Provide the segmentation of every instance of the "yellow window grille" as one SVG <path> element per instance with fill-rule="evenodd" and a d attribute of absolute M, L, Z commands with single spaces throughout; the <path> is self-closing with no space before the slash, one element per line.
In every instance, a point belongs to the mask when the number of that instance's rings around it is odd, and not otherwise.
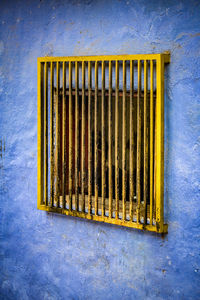
<path fill-rule="evenodd" d="M 164 64 L 169 62 L 169 54 L 133 55 L 70 57 L 48 57 L 38 58 L 38 209 L 124 226 L 162 233 L 167 231 L 167 226 L 164 221 Z"/>

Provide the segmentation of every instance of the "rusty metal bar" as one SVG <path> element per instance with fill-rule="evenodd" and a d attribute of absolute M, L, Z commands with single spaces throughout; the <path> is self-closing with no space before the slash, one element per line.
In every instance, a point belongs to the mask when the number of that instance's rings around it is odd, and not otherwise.
<path fill-rule="evenodd" d="M 147 117 L 147 99 L 148 81 L 148 63 L 146 59 L 144 62 L 144 145 L 143 143 L 144 159 L 143 170 L 144 174 L 143 187 L 143 191 L 144 209 L 144 224 L 148 223 L 147 222 L 147 198 L 148 180 L 148 136 Z"/>
<path fill-rule="evenodd" d="M 133 221 L 133 211 L 134 191 L 134 147 L 134 121 L 133 110 L 134 100 L 133 96 L 134 92 L 134 61 L 131 60 L 130 63 L 130 138 L 130 154 L 129 158 L 130 168 L 130 174 L 129 181 L 130 191 L 129 198 L 130 204 L 129 211 L 130 217 L 130 221 Z"/>
<path fill-rule="evenodd" d="M 141 195 L 141 106 L 141 102 L 140 104 L 141 98 L 141 62 L 142 61 L 138 60 L 138 87 L 137 106 L 137 161 L 136 180 L 136 188 L 137 206 L 137 210 L 136 208 L 137 214 L 137 222 L 139 225 L 140 221 L 140 213 Z"/>
<path fill-rule="evenodd" d="M 91 95 L 92 83 L 92 76 L 91 63 L 89 60 L 88 65 L 88 214 L 90 215 L 92 211 L 92 99 Z"/>
<path fill-rule="evenodd" d="M 82 151 L 81 156 L 82 158 L 81 163 L 81 186 L 82 200 L 82 204 L 81 211 L 84 212 L 85 212 L 85 63 L 83 60 L 82 65 L 82 116 L 81 125 L 82 129 L 81 134 L 81 147 Z"/>
<path fill-rule="evenodd" d="M 153 184 L 154 182 L 153 178 L 154 174 L 153 168 L 154 158 L 154 116 L 154 105 L 153 90 L 154 86 L 153 71 L 153 60 L 151 60 L 150 63 L 150 225 L 154 224 L 153 223 L 153 208 L 154 202 L 153 204 L 154 194 Z"/>
<path fill-rule="evenodd" d="M 60 182 L 61 184 L 60 175 L 60 155 L 61 151 L 60 142 L 60 119 L 59 114 L 60 108 L 59 97 L 60 79 L 60 62 L 57 62 L 56 69 L 57 94 L 56 97 L 56 204 L 58 208 L 60 205 Z"/>
<path fill-rule="evenodd" d="M 116 209 L 115 218 L 118 219 L 119 215 L 119 63 L 117 60 L 115 63 L 115 193 Z"/>
<path fill-rule="evenodd" d="M 123 95 L 122 120 L 122 219 L 125 220 L 126 218 L 126 62 L 124 59 L 123 64 Z"/>
<path fill-rule="evenodd" d="M 95 65 L 95 98 L 94 117 L 95 121 L 94 119 L 95 125 L 94 123 L 95 129 L 95 144 L 94 153 L 94 157 L 95 163 L 94 161 L 95 170 L 94 174 L 95 178 L 94 177 L 95 185 L 95 215 L 98 215 L 98 113 L 97 109 L 98 101 L 98 63 L 96 60 Z"/>
<path fill-rule="evenodd" d="M 44 197 L 45 205 L 48 206 L 48 62 L 45 62 L 45 66 L 44 83 L 44 150 L 45 148 L 44 153 Z"/>
<path fill-rule="evenodd" d="M 109 182 L 109 216 L 111 219 L 112 215 L 112 204 L 113 192 L 112 173 L 112 61 L 109 61 L 109 88 L 108 107 L 108 158 Z"/>
<path fill-rule="evenodd" d="M 54 205 L 54 195 L 55 191 L 54 190 L 55 174 L 55 170 L 54 161 L 55 163 L 54 156 L 54 64 L 55 63 L 51 62 L 50 69 L 50 206 L 53 207 Z"/>
<path fill-rule="evenodd" d="M 72 198 L 73 180 L 73 117 L 72 112 L 73 114 L 72 103 L 72 63 L 70 60 L 69 65 L 69 210 L 72 210 Z"/>
<path fill-rule="evenodd" d="M 66 112 L 67 112 L 66 101 L 65 91 L 66 89 L 66 62 L 63 62 L 63 95 L 62 102 L 63 100 L 62 111 L 62 152 L 62 207 L 65 208 L 66 200 L 66 173 L 67 155 L 66 151 L 67 147 L 66 138 L 66 117 L 67 119 Z"/>
<path fill-rule="evenodd" d="M 106 62 L 102 61 L 102 108 L 102 125 L 101 123 L 102 128 L 101 132 L 102 136 L 102 208 L 101 215 L 104 216 L 105 214 L 105 200 L 106 188 L 105 169 L 105 160 L 106 162 L 105 155 L 105 63 Z"/>
<path fill-rule="evenodd" d="M 79 210 L 79 97 L 78 93 L 79 89 L 79 62 L 76 61 L 75 64 L 75 210 Z"/>

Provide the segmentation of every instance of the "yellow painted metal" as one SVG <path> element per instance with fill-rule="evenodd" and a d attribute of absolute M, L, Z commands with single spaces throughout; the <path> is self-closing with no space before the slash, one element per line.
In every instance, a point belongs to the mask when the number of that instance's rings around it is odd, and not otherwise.
<path fill-rule="evenodd" d="M 123 206 L 122 219 L 125 220 L 126 218 L 126 208 L 125 210 L 126 200 L 126 62 L 124 59 L 123 64 L 123 94 L 122 113 L 122 198 Z"/>
<path fill-rule="evenodd" d="M 136 187 L 137 207 L 137 222 L 139 225 L 140 221 L 140 213 L 141 193 L 141 175 L 140 177 L 141 171 L 141 102 L 141 62 L 142 61 L 138 60 L 138 74 L 137 101 L 137 162 Z"/>
<path fill-rule="evenodd" d="M 161 53 L 163 54 L 146 54 L 126 55 L 113 55 L 93 56 L 78 56 L 58 57 L 39 57 L 38 60 L 40 62 L 51 61 L 55 62 L 59 61 L 63 62 L 64 61 L 69 61 L 73 62 L 78 61 L 94 61 L 92 62 L 99 61 L 117 61 L 115 60 L 121 61 L 140 60 L 155 60 L 159 59 L 160 55 L 162 55 L 163 58 L 166 63 L 169 62 L 169 53 Z"/>
<path fill-rule="evenodd" d="M 51 62 L 50 67 L 50 204 L 52 208 L 54 205 L 54 196 L 55 188 L 54 190 L 55 175 L 55 171 L 54 163 L 55 165 L 54 156 L 54 66 L 53 62 Z"/>
<path fill-rule="evenodd" d="M 72 63 L 70 60 L 69 65 L 69 210 L 72 210 L 72 197 L 73 179 L 73 117 L 72 112 L 73 114 L 72 105 Z"/>
<path fill-rule="evenodd" d="M 154 187 L 153 182 L 154 166 L 153 162 L 154 158 L 154 103 L 153 90 L 154 86 L 153 71 L 153 62 L 151 59 L 150 64 L 150 225 L 154 224 L 153 223 L 153 209 Z"/>
<path fill-rule="evenodd" d="M 134 134 L 133 121 L 134 123 L 133 117 L 134 119 L 133 113 L 133 109 L 134 101 L 133 97 L 134 83 L 134 62 L 132 59 L 130 62 L 130 138 L 130 154 L 129 158 L 130 170 L 130 175 L 129 179 L 130 191 L 129 197 L 130 205 L 130 213 L 129 211 L 130 216 L 130 220 L 133 220 L 133 210 L 134 192 L 134 168 L 133 164 L 134 152 Z"/>
<path fill-rule="evenodd" d="M 94 161 L 95 159 L 94 168 L 95 168 L 94 173 L 95 181 L 94 179 L 95 185 L 95 215 L 98 215 L 98 113 L 97 109 L 98 103 L 98 63 L 96 60 L 95 65 L 95 98 L 94 117 L 94 123 L 95 121 L 94 127 L 95 125 L 94 132 L 94 140 L 95 144 L 94 151 Z"/>
<path fill-rule="evenodd" d="M 44 201 L 46 206 L 48 206 L 48 62 L 45 62 L 45 66 L 44 83 Z"/>
<path fill-rule="evenodd" d="M 38 58 L 38 209 L 84 218 L 97 221 L 162 233 L 167 231 L 167 226 L 164 222 L 164 120 L 164 63 L 168 63 L 170 58 L 168 53 L 161 54 L 105 56 L 73 57 L 52 57 Z M 126 62 L 130 62 L 130 136 L 129 177 L 130 189 L 128 211 L 126 203 L 126 104 L 127 99 L 126 82 Z M 101 158 L 102 196 L 100 201 L 98 193 L 97 168 L 98 159 L 97 146 L 97 132 L 98 126 L 97 122 L 98 78 L 98 61 L 102 67 L 101 114 L 101 134 L 102 154 Z M 85 62 L 88 62 L 88 197 L 88 213 L 85 212 L 85 138 L 86 134 L 85 113 Z M 106 203 L 109 214 L 105 216 L 106 179 L 106 156 L 105 133 L 106 129 L 105 110 L 105 61 L 109 62 L 108 118 L 108 156 L 109 198 Z M 122 120 L 122 200 L 119 199 L 119 128 L 120 124 L 119 115 L 119 60 L 123 63 Z M 112 184 L 112 152 L 111 148 L 112 136 L 112 108 L 111 104 L 112 94 L 112 61 L 115 61 L 115 173 L 115 199 L 113 199 Z M 69 192 L 66 196 L 65 182 L 66 160 L 66 113 L 66 75 L 65 62 L 69 62 L 69 155 L 68 159 L 69 165 Z M 94 153 L 95 181 L 95 213 L 92 212 L 92 172 L 93 159 L 92 154 L 92 103 L 93 99 L 92 82 L 92 62 L 95 62 L 94 123 L 95 149 Z M 47 176 L 46 171 L 48 167 L 46 149 L 48 142 L 47 130 L 48 112 L 48 83 L 48 62 L 50 62 L 50 182 L 50 207 L 47 201 Z M 138 66 L 137 71 L 138 75 L 137 94 L 137 154 L 134 153 L 133 122 L 133 109 L 135 93 L 133 80 L 134 75 L 133 61 L 137 62 Z M 78 132 L 79 109 L 78 100 L 79 95 L 78 76 L 78 62 L 82 62 L 82 85 L 81 124 L 81 136 Z M 78 150 L 80 135 L 81 137 L 81 213 L 79 209 L 79 203 L 75 200 L 79 194 L 77 183 L 79 176 Z M 134 182 L 134 154 L 136 158 L 136 195 L 137 207 L 136 211 L 137 221 L 133 220 Z M 72 71 L 75 62 L 75 115 L 73 116 L 72 80 Z M 60 154 L 60 116 L 62 114 L 62 179 L 60 177 L 59 165 L 61 161 Z M 63 69 L 62 104 L 62 112 L 60 108 L 60 63 L 62 63 Z M 75 121 L 75 165 L 73 170 L 73 117 Z M 153 60 L 156 64 L 156 98 L 153 89 Z M 148 71 L 147 60 L 150 65 L 150 91 L 148 91 Z M 142 165 L 144 174 L 143 191 L 141 195 L 141 177 Z M 57 66 L 56 79 L 56 90 L 54 86 L 54 62 Z M 149 182 L 149 203 L 147 216 L 147 182 Z M 142 91 L 142 72 L 144 68 L 144 97 Z M 75 171 L 75 194 L 73 194 L 73 175 Z M 56 202 L 54 205 L 54 181 L 56 185 Z M 120 200 L 122 204 L 121 212 L 122 218 L 119 217 L 119 204 Z M 115 218 L 111 218 L 114 204 L 116 209 Z M 141 166 L 141 151 L 144 151 L 144 162 Z M 101 215 L 98 215 L 98 204 L 101 200 Z M 54 88 L 56 92 L 56 110 L 54 106 Z M 154 127 L 154 101 L 156 101 L 155 110 L 155 130 Z M 76 208 L 72 210 L 72 200 Z M 148 136 L 148 130 L 150 130 L 150 142 Z M 142 105 L 144 105 L 143 116 L 142 118 Z M 62 195 L 61 190 L 60 180 L 62 180 Z M 142 119 L 144 123 L 142 135 Z M 143 149 L 142 148 L 142 138 L 144 138 Z M 157 218 L 154 224 L 154 214 Z M 145 217 L 142 221 L 140 214 Z M 147 119 L 149 113 L 149 126 Z M 54 142 L 56 147 L 56 153 L 54 149 Z M 150 152 L 148 156 L 148 143 Z M 56 127 L 54 123 L 54 117 L 56 121 Z M 54 126 L 56 133 L 54 138 Z M 62 199 L 62 207 L 59 206 Z M 156 208 L 154 213 L 154 201 Z M 69 209 L 65 206 L 67 202 Z"/>
<path fill-rule="evenodd" d="M 101 109 L 102 118 L 101 122 L 102 122 L 101 126 L 102 126 L 101 132 L 102 136 L 102 175 L 102 206 L 101 213 L 103 217 L 105 214 L 105 195 L 106 191 L 105 190 L 106 186 L 105 171 L 105 165 L 106 161 L 105 154 L 105 63 L 106 62 L 102 61 L 102 100 L 102 107 L 101 105 L 102 111 Z"/>
<path fill-rule="evenodd" d="M 43 114 L 44 98 L 43 91 L 44 71 L 44 65 L 38 61 L 38 79 L 37 77 L 38 83 L 38 191 L 37 202 L 37 206 L 40 210 L 40 208 L 43 203 L 43 199 L 44 199 L 43 195 L 44 189 L 44 166 L 43 162 L 44 156 L 44 121 Z"/>
<path fill-rule="evenodd" d="M 108 167 L 109 175 L 108 173 L 109 178 L 108 183 L 109 181 L 109 216 L 111 219 L 112 215 L 112 204 L 113 192 L 112 173 L 112 61 L 109 61 L 109 86 L 108 105 Z"/>
<path fill-rule="evenodd" d="M 143 143 L 144 149 L 144 154 L 143 171 L 144 175 L 143 184 L 143 192 L 144 210 L 144 222 L 146 225 L 147 219 L 147 200 L 148 194 L 147 196 L 148 180 L 148 135 L 147 116 L 147 100 L 148 82 L 148 63 L 146 59 L 144 62 L 144 145 Z"/>
<path fill-rule="evenodd" d="M 156 161 L 157 156 L 156 151 L 157 151 L 156 146 L 157 135 L 156 130 L 156 111 L 157 101 L 154 101 L 154 129 L 155 127 L 154 134 L 154 138 L 153 142 L 154 150 L 153 155 L 154 159 L 153 164 L 154 169 L 153 176 L 153 209 L 153 223 L 155 223 L 156 205 L 156 169 L 157 159 Z M 157 76 L 152 80 L 155 80 L 156 92 L 157 90 Z M 155 61 L 155 74 L 157 70 L 157 61 Z M 154 75 L 152 76 L 154 77 Z"/>
<path fill-rule="evenodd" d="M 40 206 L 39 209 L 42 210 L 49 212 L 53 212 L 67 215 L 77 217 L 95 221 L 103 222 L 121 226 L 143 230 L 145 229 L 145 230 L 154 232 L 158 232 L 156 226 L 148 225 L 144 226 L 143 224 L 137 224 L 136 222 L 132 222 L 124 220 L 117 219 L 117 221 L 115 218 L 111 218 L 104 216 L 97 216 L 81 212 L 67 210 L 67 209 L 58 208 L 54 208 L 42 206 Z M 167 228 L 166 223 L 163 228 L 163 232 L 161 233 L 167 233 Z"/>
<path fill-rule="evenodd" d="M 79 185 L 79 64 L 76 60 L 75 65 L 75 210 L 79 210 L 79 189 L 78 191 Z"/>
<path fill-rule="evenodd" d="M 119 215 L 119 63 L 116 59 L 115 66 L 115 193 L 116 205 L 116 209 L 115 218 L 118 219 Z"/>
<path fill-rule="evenodd" d="M 67 118 L 66 114 L 67 110 L 66 103 L 66 62 L 63 62 L 63 97 L 62 102 L 63 100 L 62 109 L 62 207 L 65 208 L 65 204 L 66 186 L 66 176 L 67 168 L 66 164 L 67 160 L 67 155 L 66 151 L 67 147 L 66 136 L 66 128 L 67 130 L 66 122 L 66 118 Z"/>
<path fill-rule="evenodd" d="M 90 215 L 92 211 L 92 169 L 92 98 L 91 94 L 92 86 L 92 72 L 91 63 L 89 60 L 88 65 L 88 214 Z"/>
<path fill-rule="evenodd" d="M 56 83 L 57 88 L 56 101 L 56 192 L 55 199 L 57 207 L 61 206 L 60 205 L 60 191 L 61 193 L 60 184 L 61 183 L 60 176 L 60 156 L 61 152 L 60 143 L 60 115 L 59 117 L 60 109 L 60 100 L 59 96 L 60 84 L 60 62 L 57 62 L 56 69 L 56 79 L 57 85 Z"/>
<path fill-rule="evenodd" d="M 82 111 L 81 130 L 82 128 L 81 135 L 81 158 L 82 156 L 81 165 L 81 188 L 82 200 L 82 204 L 81 211 L 84 212 L 85 212 L 85 63 L 83 60 L 82 65 L 82 105 L 81 107 Z"/>
<path fill-rule="evenodd" d="M 164 62 L 164 58 L 161 54 L 157 60 L 156 71 L 157 78 L 156 101 L 156 121 L 155 125 L 156 135 L 156 168 L 155 173 L 156 171 L 155 177 L 156 183 L 155 187 L 156 213 L 156 226 L 158 232 L 163 232 L 164 224 Z"/>

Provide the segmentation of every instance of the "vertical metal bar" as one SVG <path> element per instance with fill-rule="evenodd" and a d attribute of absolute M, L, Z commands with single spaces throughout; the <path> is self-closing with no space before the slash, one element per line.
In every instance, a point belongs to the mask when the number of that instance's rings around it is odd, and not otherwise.
<path fill-rule="evenodd" d="M 79 210 L 79 64 L 76 60 L 75 65 L 75 210 Z"/>
<path fill-rule="evenodd" d="M 72 63 L 73 62 L 69 61 L 69 210 L 72 210 L 72 197 L 73 179 L 73 118 L 72 113 L 73 115 L 72 106 Z"/>
<path fill-rule="evenodd" d="M 85 212 L 85 63 L 83 60 L 82 65 L 82 121 L 81 125 L 82 129 L 81 144 L 82 151 L 81 172 L 82 177 L 81 180 L 81 184 L 82 202 L 82 206 L 81 211 Z"/>
<path fill-rule="evenodd" d="M 97 110 L 98 100 L 98 63 L 96 60 L 95 65 L 95 109 L 94 113 L 95 125 L 95 147 L 94 151 L 95 167 L 95 215 L 98 215 L 98 114 Z"/>
<path fill-rule="evenodd" d="M 119 130 L 118 132 L 119 128 L 119 63 L 117 60 L 115 63 L 115 193 L 116 209 L 115 218 L 118 219 L 119 211 Z"/>
<path fill-rule="evenodd" d="M 129 212 L 130 216 L 130 220 L 133 221 L 133 210 L 134 192 L 134 164 L 133 166 L 134 160 L 134 126 L 133 121 L 134 123 L 133 116 L 133 110 L 134 100 L 133 96 L 134 90 L 134 61 L 131 60 L 130 63 L 130 155 L 129 159 L 130 167 L 130 175 L 129 179 L 130 191 L 130 198 L 129 196 L 130 205 Z"/>
<path fill-rule="evenodd" d="M 140 105 L 141 97 L 141 62 L 142 61 L 138 60 L 138 82 L 137 101 L 137 167 L 136 174 L 137 172 L 136 184 L 136 188 L 137 206 L 137 223 L 140 223 L 140 212 L 141 194 L 141 107 L 140 109 L 141 103 Z"/>
<path fill-rule="evenodd" d="M 154 139 L 153 143 L 154 151 L 153 156 L 154 160 L 153 165 L 153 199 L 153 217 L 155 216 L 156 219 L 156 166 L 157 162 L 156 157 L 157 157 L 156 150 L 156 142 L 157 138 L 156 127 L 156 116 L 157 98 L 157 78 L 156 81 L 153 73 L 153 77 L 155 81 L 156 97 L 154 100 L 154 134 Z M 157 76 L 157 60 L 155 60 L 155 66 L 154 68 L 155 76 Z"/>
<path fill-rule="evenodd" d="M 156 71 L 157 80 L 156 82 L 157 86 L 156 99 L 156 122 L 155 126 L 156 130 L 156 171 L 155 169 L 156 175 L 156 226 L 158 232 L 163 232 L 164 214 L 164 60 L 161 54 L 157 60 Z"/>
<path fill-rule="evenodd" d="M 109 173 L 109 216 L 111 219 L 112 215 L 112 204 L 113 192 L 112 173 L 112 61 L 109 61 L 109 97 L 108 102 L 109 100 L 108 107 L 108 155 Z"/>
<path fill-rule="evenodd" d="M 55 189 L 54 191 L 55 175 L 54 156 L 54 64 L 55 63 L 51 62 L 50 69 L 50 204 L 52 208 L 54 205 L 54 197 Z"/>
<path fill-rule="evenodd" d="M 43 203 L 43 199 L 44 175 L 44 118 L 43 114 L 44 102 L 44 92 L 43 94 L 44 77 L 43 79 L 44 74 L 43 70 L 44 68 L 43 64 L 38 61 L 38 198 L 37 203 L 38 209 Z"/>
<path fill-rule="evenodd" d="M 122 209 L 123 207 L 122 214 L 122 219 L 125 220 L 126 218 L 126 61 L 123 61 L 123 106 L 122 119 L 123 117 L 122 123 L 123 121 L 122 128 Z"/>
<path fill-rule="evenodd" d="M 89 60 L 88 65 L 88 212 L 89 216 L 91 214 L 92 206 L 92 103 L 91 90 L 92 80 L 91 67 L 91 63 Z"/>
<path fill-rule="evenodd" d="M 153 182 L 153 160 L 154 154 L 153 156 L 154 149 L 154 145 L 153 147 L 154 141 L 154 102 L 153 95 L 154 91 L 153 90 L 154 86 L 153 75 L 153 60 L 151 60 L 150 63 L 150 225 L 154 224 L 153 223 L 153 201 L 154 195 Z"/>
<path fill-rule="evenodd" d="M 56 71 L 57 90 L 56 101 L 56 204 L 58 208 L 60 205 L 60 118 L 59 114 L 60 110 L 59 96 L 60 82 L 60 64 L 61 63 L 57 62 Z"/>
<path fill-rule="evenodd" d="M 144 173 L 143 188 L 144 206 L 144 224 L 148 223 L 147 222 L 147 197 L 148 179 L 148 137 L 147 118 L 147 99 L 148 81 L 148 63 L 145 59 L 144 64 L 144 146 L 143 152 L 144 150 L 144 170 L 143 168 Z"/>
<path fill-rule="evenodd" d="M 66 199 L 66 171 L 67 155 L 66 150 L 67 152 L 66 134 L 66 110 L 67 112 L 66 103 L 66 66 L 66 62 L 63 62 L 63 95 L 62 118 L 62 140 L 63 138 L 62 147 L 63 147 L 62 152 L 62 192 L 62 205 L 63 209 L 65 209 Z"/>
<path fill-rule="evenodd" d="M 44 180 L 45 186 L 44 184 L 44 189 L 45 205 L 48 206 L 48 62 L 45 62 L 45 67 L 44 92 L 44 149 L 45 147 L 44 156 Z"/>
<path fill-rule="evenodd" d="M 105 196 L 106 192 L 105 187 L 106 189 L 105 169 L 105 63 L 106 62 L 102 61 L 102 108 L 102 130 L 102 168 L 102 210 L 101 215 L 104 216 L 105 214 Z"/>

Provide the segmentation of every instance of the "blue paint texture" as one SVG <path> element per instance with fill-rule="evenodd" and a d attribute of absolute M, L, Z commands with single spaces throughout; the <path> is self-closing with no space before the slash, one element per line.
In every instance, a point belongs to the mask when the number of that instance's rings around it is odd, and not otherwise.
<path fill-rule="evenodd" d="M 98 300 L 139 299 L 200 299 L 200 202 L 200 165 L 199 161 L 200 141 L 200 2 L 192 0 L 188 1 L 148 0 L 128 1 L 82 0 L 8 1 L 2 0 L 0 5 L 0 139 L 5 143 L 0 156 L 0 209 L 1 213 L 0 228 L 1 237 L 0 244 L 0 299 L 30 300 L 92 299 Z M 37 57 L 44 56 L 157 53 L 167 50 L 171 52 L 171 62 L 166 71 L 165 120 L 165 213 L 170 232 L 164 237 L 151 233 L 45 213 L 36 209 L 37 197 Z"/>

